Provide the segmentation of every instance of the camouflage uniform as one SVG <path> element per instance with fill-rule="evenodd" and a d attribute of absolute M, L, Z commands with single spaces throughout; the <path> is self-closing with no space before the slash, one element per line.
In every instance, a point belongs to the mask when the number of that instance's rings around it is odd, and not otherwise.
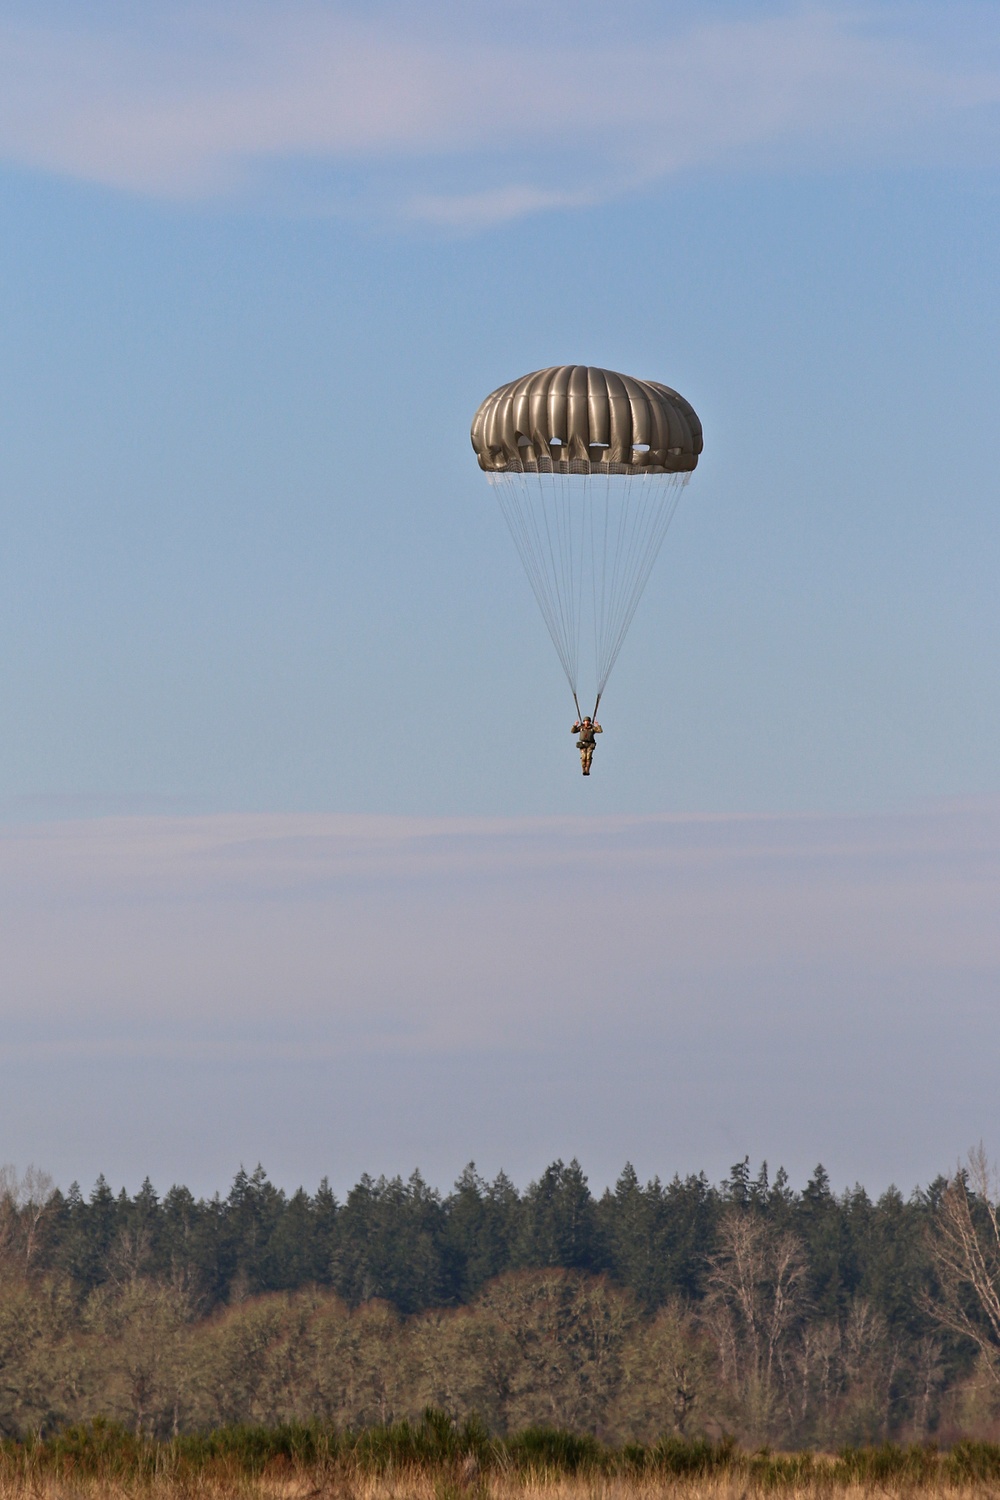
<path fill-rule="evenodd" d="M 588 718 L 574 722 L 571 733 L 578 733 L 577 747 L 580 751 L 583 776 L 589 776 L 596 742 L 595 735 L 603 732 L 602 727 L 597 723 Z"/>

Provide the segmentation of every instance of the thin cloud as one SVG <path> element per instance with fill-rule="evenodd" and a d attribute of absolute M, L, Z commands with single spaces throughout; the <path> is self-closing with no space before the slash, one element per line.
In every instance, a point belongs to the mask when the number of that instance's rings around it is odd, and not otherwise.
<path fill-rule="evenodd" d="M 363 19 L 343 6 L 275 7 L 250 4 L 164 11 L 147 24 L 67 23 L 41 9 L 34 19 L 0 20 L 0 156 L 13 163 L 145 194 L 191 198 L 231 194 L 298 162 L 392 174 L 394 211 L 447 226 L 480 227 L 539 211 L 603 201 L 677 171 L 778 160 L 908 158 L 967 151 L 969 130 L 984 132 L 1000 96 L 1000 70 L 975 59 L 945 64 L 904 30 L 875 29 L 864 15 L 827 8 L 667 27 L 633 43 L 588 30 L 585 41 L 549 47 L 517 43 L 497 42 L 475 26 L 407 28 L 395 11 Z M 432 182 L 445 169 L 452 180 L 445 191 Z"/>
<path fill-rule="evenodd" d="M 418 193 L 407 201 L 403 210 L 407 217 L 442 227 L 465 230 L 479 230 L 535 213 L 555 209 L 593 206 L 622 189 L 620 185 L 569 191 L 536 187 L 528 184 L 513 184 L 503 187 L 476 192 L 445 194 Z"/>
<path fill-rule="evenodd" d="M 624 1018 L 638 1021 L 650 1005 L 764 976 L 779 989 L 790 973 L 823 971 L 903 983 L 908 975 L 941 976 L 948 992 L 961 990 L 964 975 L 1000 969 L 1000 936 L 995 917 L 1000 878 L 1000 811 L 982 806 L 905 817 L 690 819 L 650 818 L 478 820 L 267 816 L 116 818 L 7 828 L 0 836 L 0 927 L 5 979 L 0 1018 L 16 1027 L 29 1015 L 46 1032 L 85 1016 L 104 1034 L 128 1035 L 137 1024 L 196 1039 L 208 1025 L 231 1037 L 278 1018 L 372 1046 L 502 1045 L 604 1014 L 611 993 Z M 583 990 L 565 976 L 586 973 Z"/>

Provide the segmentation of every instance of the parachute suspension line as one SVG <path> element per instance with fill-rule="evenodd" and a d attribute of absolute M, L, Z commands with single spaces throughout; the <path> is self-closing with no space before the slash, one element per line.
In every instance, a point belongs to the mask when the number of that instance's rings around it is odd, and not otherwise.
<path fill-rule="evenodd" d="M 611 668 L 615 641 L 617 637 L 622 601 L 634 569 L 633 551 L 636 538 L 636 528 L 632 514 L 633 490 L 632 475 L 625 477 L 617 510 L 617 524 L 615 532 L 611 577 L 607 592 L 608 606 L 601 623 L 602 629 L 597 655 L 598 693 L 602 692 Z M 605 567 L 608 561 L 605 553 Z"/>
<path fill-rule="evenodd" d="M 579 716 L 578 681 L 581 629 L 586 612 L 591 616 L 597 695 L 595 714 L 668 528 L 688 475 L 547 471 L 533 468 L 527 472 L 513 469 L 488 474 L 569 684 Z"/>
<path fill-rule="evenodd" d="M 612 664 L 610 660 L 620 599 L 630 579 L 630 554 L 629 542 L 632 536 L 631 507 L 633 476 L 629 474 L 621 477 L 604 476 L 604 543 L 600 551 L 601 571 L 600 609 L 595 609 L 595 665 L 598 682 L 598 694 L 602 693 Z M 595 551 L 594 562 L 595 581 L 598 555 Z M 612 527 L 612 510 L 615 514 L 615 523 Z"/>
<path fill-rule="evenodd" d="M 576 687 L 579 664 L 580 587 L 584 550 L 583 545 L 577 546 L 575 509 L 573 503 L 574 492 L 567 483 L 567 476 L 561 474 L 546 476 L 539 473 L 537 477 L 540 507 L 544 512 L 547 496 L 552 495 L 553 527 L 556 534 L 556 556 L 559 566 L 559 582 L 557 592 L 563 608 L 563 625 L 568 655 L 572 664 L 572 686 Z"/>
<path fill-rule="evenodd" d="M 543 487 L 539 483 L 539 502 L 535 503 L 529 488 L 530 475 L 515 471 L 506 473 L 490 473 L 488 478 L 497 495 L 502 511 L 571 689 L 575 694 L 577 687 L 577 666 L 573 602 L 562 587 L 563 570 L 556 558 L 562 555 L 557 545 Z"/>
<path fill-rule="evenodd" d="M 620 652 L 640 599 L 673 518 L 681 493 L 690 478 L 686 473 L 675 476 L 636 476 L 634 485 L 629 475 L 628 491 L 636 489 L 638 494 L 627 493 L 622 508 L 622 525 L 629 538 L 622 549 L 623 557 L 620 574 L 625 583 L 618 589 L 612 588 L 612 606 L 598 661 L 598 698 L 602 693 Z"/>
<path fill-rule="evenodd" d="M 523 481 L 519 475 L 490 475 L 490 481 L 497 492 L 503 512 L 544 619 L 564 669 L 569 676 L 571 668 L 564 651 L 559 626 L 558 599 L 548 577 L 545 565 L 545 550 L 540 534 L 537 516 L 522 493 Z"/>
<path fill-rule="evenodd" d="M 573 494 L 564 475 L 546 475 L 538 471 L 535 475 L 538 496 L 537 513 L 543 518 L 554 595 L 558 606 L 559 626 L 564 655 L 563 664 L 572 690 L 576 690 L 578 679 L 579 655 L 579 591 L 576 578 Z M 580 559 L 582 567 L 582 547 Z"/>
<path fill-rule="evenodd" d="M 611 568 L 610 578 L 605 584 L 602 579 L 602 593 L 606 602 L 601 616 L 599 637 L 595 653 L 595 663 L 598 681 L 598 691 L 603 690 L 606 678 L 607 641 L 616 612 L 616 604 L 621 592 L 621 578 L 629 533 L 630 502 L 633 477 L 627 475 L 619 486 L 619 500 L 612 548 L 610 552 Z M 606 488 L 605 502 L 611 528 L 612 492 L 609 478 Z M 609 548 L 605 547 L 602 562 L 603 572 L 607 573 L 609 558 Z"/>
<path fill-rule="evenodd" d="M 558 495 L 554 506 L 546 505 L 547 496 L 540 473 L 535 478 L 538 491 L 538 505 L 532 505 L 528 496 L 524 495 L 527 510 L 535 521 L 537 531 L 539 517 L 544 527 L 545 539 L 542 568 L 543 574 L 550 583 L 559 638 L 562 648 L 560 652 L 562 663 L 571 687 L 575 689 L 577 677 L 577 662 L 574 650 L 573 601 L 565 586 L 566 550 L 559 521 Z M 529 479 L 521 479 L 522 488 L 527 491 Z M 549 566 L 546 570 L 544 559 L 547 555 Z"/>
<path fill-rule="evenodd" d="M 604 635 L 608 601 L 607 584 L 607 567 L 608 545 L 611 517 L 611 485 L 610 476 L 605 476 L 603 495 L 603 517 L 599 547 L 592 522 L 592 589 L 594 604 L 593 611 L 595 667 L 599 675 L 602 657 L 601 642 Z M 599 603 L 597 585 L 597 558 L 601 559 L 601 582 Z"/>
<path fill-rule="evenodd" d="M 540 482 L 538 485 L 538 504 L 533 506 L 527 492 L 529 480 L 525 476 L 513 482 L 523 502 L 523 512 L 531 523 L 541 576 L 546 584 L 552 604 L 552 615 L 562 668 L 573 685 L 574 679 L 574 665 L 570 634 L 567 629 L 567 599 L 560 586 L 558 559 L 562 549 L 552 539 L 552 526 Z"/>
<path fill-rule="evenodd" d="M 578 554 L 574 583 L 576 646 L 577 660 L 579 657 L 580 635 L 585 609 L 584 582 L 585 564 L 587 556 L 586 509 L 574 501 L 575 491 L 573 482 L 567 474 L 561 477 L 568 514 L 579 529 Z"/>

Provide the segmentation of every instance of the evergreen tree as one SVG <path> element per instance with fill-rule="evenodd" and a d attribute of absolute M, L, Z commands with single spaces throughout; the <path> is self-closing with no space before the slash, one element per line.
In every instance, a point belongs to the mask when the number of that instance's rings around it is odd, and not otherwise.
<path fill-rule="evenodd" d="M 857 1288 L 859 1277 L 850 1250 L 850 1242 L 843 1207 L 832 1193 L 828 1175 L 822 1165 L 818 1165 L 796 1205 L 791 1225 L 806 1247 L 809 1266 L 807 1285 L 811 1304 L 822 1317 L 834 1317 L 843 1311 Z"/>
<path fill-rule="evenodd" d="M 457 1181 L 454 1190 L 446 1201 L 445 1270 L 449 1301 L 469 1301 L 486 1282 L 512 1267 L 521 1229 L 521 1204 L 515 1186 L 502 1171 L 491 1184 L 478 1174 L 474 1163 L 469 1163 Z"/>
<path fill-rule="evenodd" d="M 445 1237 L 445 1214 L 440 1195 L 426 1186 L 418 1171 L 405 1184 L 400 1177 L 375 1181 L 366 1174 L 349 1194 L 340 1216 L 332 1270 L 333 1285 L 352 1306 L 374 1298 L 385 1298 L 404 1313 L 441 1305 L 447 1300 L 444 1245 Z"/>
<path fill-rule="evenodd" d="M 531 1184 L 525 1194 L 522 1233 L 517 1262 L 524 1267 L 555 1267 L 596 1271 L 605 1268 L 601 1251 L 596 1208 L 587 1180 L 578 1161 L 574 1158 L 567 1167 L 560 1159 L 548 1167 L 537 1182 Z"/>
<path fill-rule="evenodd" d="M 661 1306 L 675 1289 L 669 1282 L 670 1268 L 666 1242 L 666 1215 L 663 1190 L 657 1178 L 643 1188 L 631 1163 L 626 1163 L 613 1192 L 606 1191 L 599 1203 L 598 1218 L 602 1239 L 607 1251 L 607 1266 L 611 1275 L 619 1284 L 630 1289 L 642 1307 L 649 1311 Z"/>

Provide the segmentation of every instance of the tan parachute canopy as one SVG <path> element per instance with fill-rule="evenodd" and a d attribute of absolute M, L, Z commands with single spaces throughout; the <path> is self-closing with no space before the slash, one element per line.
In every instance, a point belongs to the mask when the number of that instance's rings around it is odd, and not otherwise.
<path fill-rule="evenodd" d="M 598 704 L 669 526 L 682 489 L 696 467 L 703 445 L 701 424 L 690 403 L 668 386 L 594 367 L 569 364 L 534 372 L 497 389 L 480 405 L 471 427 L 472 445 L 505 517 L 579 710 L 581 655 Z"/>
<path fill-rule="evenodd" d="M 679 393 L 665 385 L 597 367 L 568 365 L 547 368 L 524 376 L 497 389 L 480 405 L 472 424 L 471 439 L 481 468 L 489 472 L 523 472 L 680 474 L 693 472 L 702 449 L 702 428 L 694 409 Z"/>

